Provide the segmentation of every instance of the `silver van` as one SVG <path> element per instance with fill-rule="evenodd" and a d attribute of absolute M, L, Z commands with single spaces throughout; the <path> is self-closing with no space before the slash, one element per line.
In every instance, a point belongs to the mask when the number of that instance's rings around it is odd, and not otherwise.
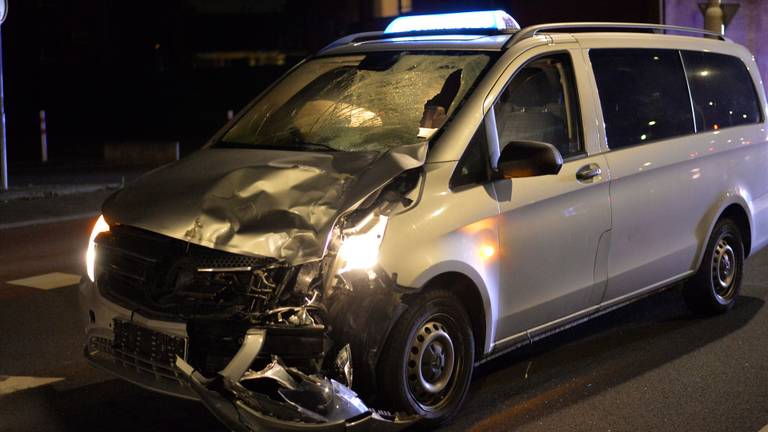
<path fill-rule="evenodd" d="M 723 37 L 690 28 L 621 23 L 564 23 L 522 28 L 502 11 L 399 17 L 383 32 L 357 34 L 340 39 L 298 65 L 258 97 L 196 153 L 146 175 L 109 197 L 91 236 L 80 294 L 86 326 L 85 356 L 96 366 L 149 389 L 202 402 L 230 429 L 395 430 L 416 422 L 435 427 L 457 414 L 478 363 L 682 281 L 685 298 L 693 310 L 706 315 L 727 312 L 737 301 L 745 258 L 768 243 L 768 136 L 763 85 L 751 53 Z"/>

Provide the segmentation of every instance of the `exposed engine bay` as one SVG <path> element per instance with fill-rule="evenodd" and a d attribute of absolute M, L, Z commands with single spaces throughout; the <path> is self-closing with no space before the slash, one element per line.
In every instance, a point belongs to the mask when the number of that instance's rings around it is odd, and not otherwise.
<path fill-rule="evenodd" d="M 390 329 L 405 308 L 403 299 L 414 291 L 397 287 L 396 278 L 374 264 L 366 269 L 349 265 L 352 259 L 362 259 L 358 250 L 345 256 L 342 249 L 354 244 L 351 238 L 366 235 L 382 238 L 387 218 L 412 206 L 422 179 L 421 167 L 406 170 L 359 202 L 352 210 L 340 213 L 328 239 L 324 257 L 295 264 L 286 259 L 235 254 L 119 223 L 96 238 L 99 290 L 104 297 L 153 319 L 185 322 L 189 339 L 187 347 L 174 342 L 162 342 L 173 347 L 163 352 L 210 410 L 232 430 L 296 429 L 304 426 L 319 430 L 396 430 L 417 421 L 418 417 L 368 408 L 386 406 L 385 401 L 375 401 L 376 365 Z"/>

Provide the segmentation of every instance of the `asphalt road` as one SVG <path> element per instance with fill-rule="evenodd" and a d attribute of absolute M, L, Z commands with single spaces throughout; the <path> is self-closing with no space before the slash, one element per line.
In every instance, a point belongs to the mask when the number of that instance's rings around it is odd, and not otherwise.
<path fill-rule="evenodd" d="M 727 315 L 705 319 L 694 317 L 686 309 L 677 290 L 672 289 L 606 315 L 517 352 L 496 359 L 476 370 L 470 393 L 457 420 L 444 430 L 501 431 L 757 431 L 768 424 L 768 347 L 768 252 L 761 252 L 748 260 L 743 291 L 736 308 Z M 77 287 L 41 290 L 10 285 L 5 281 L 51 272 L 80 273 L 89 221 L 75 221 L 0 231 L 0 431 L 150 431 L 161 430 L 218 431 L 223 428 L 200 404 L 154 394 L 91 368 L 81 357 L 82 332 L 77 306 Z M 19 391 L 3 391 L 2 381 L 21 376 L 33 381 L 48 377 L 53 383 Z"/>

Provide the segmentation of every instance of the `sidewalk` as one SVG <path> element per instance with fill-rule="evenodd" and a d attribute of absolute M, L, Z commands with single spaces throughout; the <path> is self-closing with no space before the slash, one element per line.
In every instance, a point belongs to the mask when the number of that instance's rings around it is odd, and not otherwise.
<path fill-rule="evenodd" d="M 116 169 L 99 164 L 83 162 L 77 165 L 71 164 L 34 164 L 13 167 L 9 175 L 10 185 L 9 191 L 0 191 L 0 230 L 5 229 L 90 217 L 97 215 L 104 200 L 112 193 L 141 174 L 142 169 Z"/>

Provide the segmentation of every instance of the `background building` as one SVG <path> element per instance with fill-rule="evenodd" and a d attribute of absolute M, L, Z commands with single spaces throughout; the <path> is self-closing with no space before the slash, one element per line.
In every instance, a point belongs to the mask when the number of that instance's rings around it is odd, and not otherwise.
<path fill-rule="evenodd" d="M 297 61 L 340 36 L 351 32 L 383 29 L 393 16 L 404 13 L 426 13 L 483 9 L 506 9 L 523 25 L 557 21 L 599 20 L 614 21 L 661 22 L 667 16 L 667 22 L 701 27 L 702 21 L 695 0 L 650 0 L 618 1 L 526 0 L 470 0 L 466 1 L 420 0 L 178 0 L 121 2 L 112 0 L 11 0 L 10 16 L 3 26 L 8 146 L 11 168 L 40 159 L 39 110 L 47 110 L 49 153 L 51 161 L 100 159 L 104 142 L 137 141 L 144 142 L 179 141 L 184 154 L 198 147 L 226 121 L 228 111 L 237 111 Z M 729 29 L 729 35 L 761 54 L 757 31 L 768 8 L 755 0 L 746 1 Z"/>

